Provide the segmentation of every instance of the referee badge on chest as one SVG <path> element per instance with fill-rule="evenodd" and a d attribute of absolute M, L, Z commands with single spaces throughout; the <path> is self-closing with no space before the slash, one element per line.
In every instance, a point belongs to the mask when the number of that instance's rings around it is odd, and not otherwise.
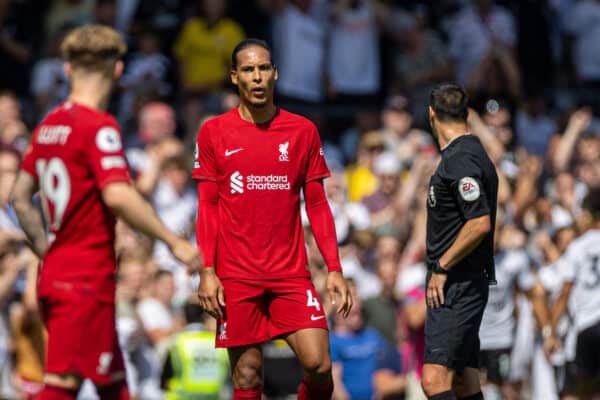
<path fill-rule="evenodd" d="M 430 185 L 428 193 L 428 203 L 431 208 L 435 207 L 437 203 L 435 195 L 434 186 L 435 185 Z"/>

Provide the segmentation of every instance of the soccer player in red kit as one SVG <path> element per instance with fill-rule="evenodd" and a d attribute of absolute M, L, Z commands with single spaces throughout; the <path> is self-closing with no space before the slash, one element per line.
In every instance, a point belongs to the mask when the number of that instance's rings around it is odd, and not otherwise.
<path fill-rule="evenodd" d="M 200 268 L 200 257 L 194 245 L 178 237 L 162 224 L 150 206 L 131 185 L 119 127 L 114 118 L 104 111 L 115 81 L 122 74 L 123 64 L 120 60 L 126 50 L 125 42 L 116 31 L 107 27 L 93 25 L 75 29 L 65 39 L 62 45 L 66 73 L 72 84 L 69 98 L 46 116 L 33 133 L 31 144 L 25 155 L 13 194 L 14 205 L 20 222 L 36 254 L 43 259 L 39 279 L 38 295 L 48 334 L 45 368 L 45 387 L 37 398 L 43 400 L 75 400 L 83 378 L 89 378 L 96 384 L 101 399 L 120 400 L 128 398 L 122 354 L 119 348 L 115 323 L 115 284 L 116 262 L 114 249 L 116 214 L 132 226 L 152 237 L 166 242 L 174 254 L 192 270 Z M 32 196 L 39 189 L 44 217 L 32 202 Z M 43 216 L 48 232 L 44 231 Z"/>
<path fill-rule="evenodd" d="M 338 252 L 333 218 L 323 188 L 323 179 L 329 176 L 317 129 L 309 120 L 276 107 L 272 98 L 277 74 L 268 45 L 261 40 L 249 39 L 239 43 L 232 53 L 231 81 L 238 87 L 241 103 L 239 107 L 206 122 L 199 131 L 193 176 L 198 182 L 199 203 L 197 229 L 197 242 L 204 256 L 205 266 L 201 271 L 199 294 L 201 305 L 218 320 L 216 346 L 228 348 L 234 384 L 234 399 L 261 399 L 262 359 L 261 343 L 273 337 L 283 337 L 296 354 L 306 374 L 299 389 L 299 399 L 330 399 L 333 388 L 326 317 L 322 305 L 311 281 L 308 269 L 300 213 L 300 192 L 304 192 L 307 213 L 318 245 L 329 269 L 327 286 L 332 304 L 338 299 L 337 312 L 347 315 L 352 305 L 352 299 L 343 277 Z"/>

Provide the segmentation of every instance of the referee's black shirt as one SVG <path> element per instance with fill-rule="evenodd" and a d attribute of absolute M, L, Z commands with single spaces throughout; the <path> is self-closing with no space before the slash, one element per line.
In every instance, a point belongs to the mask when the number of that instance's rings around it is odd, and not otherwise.
<path fill-rule="evenodd" d="M 495 168 L 477 137 L 467 133 L 451 141 L 442 151 L 442 159 L 437 169 L 431 178 L 427 196 L 427 217 L 426 260 L 428 264 L 440 258 L 456 239 L 466 221 L 486 214 L 490 215 L 492 228 L 477 247 L 450 270 L 449 279 L 489 279 L 492 283 L 495 279 L 494 271 L 493 248 L 497 201 L 498 179 Z"/>

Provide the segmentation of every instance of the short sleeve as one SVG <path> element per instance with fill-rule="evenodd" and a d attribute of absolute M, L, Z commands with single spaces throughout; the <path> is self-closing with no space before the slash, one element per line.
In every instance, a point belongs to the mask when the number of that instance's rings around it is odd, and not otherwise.
<path fill-rule="evenodd" d="M 460 153 L 455 156 L 450 158 L 446 162 L 445 167 L 446 177 L 449 183 L 451 192 L 455 198 L 460 211 L 462 215 L 465 219 L 473 219 L 490 213 L 490 208 L 482 180 L 483 174 L 481 167 L 472 155 L 465 153 Z"/>
<path fill-rule="evenodd" d="M 196 180 L 201 180 L 216 181 L 217 175 L 216 171 L 215 154 L 214 147 L 212 142 L 210 124 L 206 122 L 200 129 L 195 147 L 194 156 L 194 165 L 192 173 L 192 178 Z"/>
<path fill-rule="evenodd" d="M 319 134 L 315 126 L 311 125 L 310 135 L 311 135 L 308 152 L 308 162 L 305 183 L 315 180 L 325 178 L 331 175 L 325 160 L 324 153 Z"/>
<path fill-rule="evenodd" d="M 92 137 L 91 143 L 88 144 L 88 150 L 89 160 L 94 178 L 98 187 L 101 190 L 109 184 L 116 182 L 123 182 L 130 183 L 131 179 L 129 173 L 128 165 L 124 153 L 122 138 L 119 126 L 113 118 L 105 119 L 104 123 L 96 127 Z"/>

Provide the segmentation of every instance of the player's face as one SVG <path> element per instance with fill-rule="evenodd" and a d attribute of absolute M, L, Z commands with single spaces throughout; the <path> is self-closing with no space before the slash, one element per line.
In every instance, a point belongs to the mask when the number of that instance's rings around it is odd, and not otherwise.
<path fill-rule="evenodd" d="M 261 108 L 273 102 L 274 84 L 278 77 L 276 69 L 271 60 L 270 53 L 264 48 L 257 46 L 251 46 L 240 51 L 237 55 L 237 68 L 231 71 L 231 77 L 232 83 L 238 87 L 241 102 L 256 108 Z"/>

